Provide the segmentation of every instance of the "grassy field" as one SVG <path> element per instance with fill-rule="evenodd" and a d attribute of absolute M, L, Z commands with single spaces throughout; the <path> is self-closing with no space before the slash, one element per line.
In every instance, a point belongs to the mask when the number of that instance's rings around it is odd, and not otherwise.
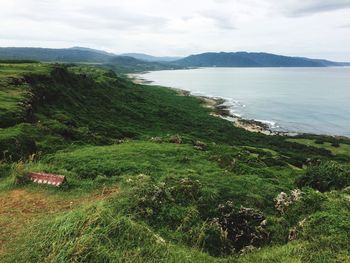
<path fill-rule="evenodd" d="M 350 225 L 349 219 L 350 205 L 349 143 L 345 140 L 326 141 L 322 144 L 313 143 L 317 138 L 293 138 L 255 134 L 236 128 L 229 122 L 209 115 L 209 110 L 202 107 L 200 101 L 193 97 L 178 96 L 175 91 L 160 87 L 136 85 L 110 71 L 87 66 L 69 66 L 34 63 L 23 64 L 0 64 L 0 244 L 0 262 L 345 262 L 350 261 L 349 245 Z M 28 172 L 47 172 L 66 176 L 68 183 L 60 188 L 29 183 L 24 180 Z M 330 146 L 335 142 L 340 143 L 339 147 Z"/>
<path fill-rule="evenodd" d="M 309 139 L 299 138 L 297 139 L 288 139 L 288 141 L 303 144 L 309 146 L 325 149 L 331 152 L 335 155 L 345 155 L 350 156 L 350 144 L 340 143 L 339 142 L 339 146 L 332 146 L 332 143 L 330 142 L 324 142 L 321 144 L 314 141 L 316 140 L 312 139 Z"/>

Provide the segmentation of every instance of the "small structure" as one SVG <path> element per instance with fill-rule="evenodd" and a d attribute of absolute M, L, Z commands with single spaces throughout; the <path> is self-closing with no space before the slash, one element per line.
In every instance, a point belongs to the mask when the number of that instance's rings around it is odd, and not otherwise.
<path fill-rule="evenodd" d="M 51 174 L 43 173 L 29 173 L 28 178 L 35 183 L 41 184 L 45 184 L 57 186 L 57 187 L 62 185 L 62 184 L 66 182 L 66 180 L 65 176 Z"/>

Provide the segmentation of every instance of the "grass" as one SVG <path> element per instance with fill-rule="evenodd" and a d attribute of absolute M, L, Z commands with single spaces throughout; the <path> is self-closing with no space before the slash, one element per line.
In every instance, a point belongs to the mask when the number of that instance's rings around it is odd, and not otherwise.
<path fill-rule="evenodd" d="M 315 211 L 304 218 L 305 222 L 299 232 L 299 238 L 285 245 L 277 245 L 265 248 L 255 252 L 242 258 L 239 262 L 328 262 L 348 262 L 350 259 L 350 254 L 348 249 L 349 241 L 349 206 L 345 205 L 349 200 L 349 196 L 347 192 L 342 192 L 334 191 L 324 195 L 324 200 L 320 208 Z M 298 219 L 303 218 L 303 216 Z"/>
<path fill-rule="evenodd" d="M 283 262 L 349 262 L 348 244 L 350 229 L 347 178 L 344 172 L 344 182 L 338 190 L 321 193 L 306 187 L 302 188 L 302 198 L 287 205 L 282 215 L 275 207 L 275 197 L 282 192 L 291 193 L 302 176 L 313 176 L 314 169 L 305 171 L 308 161 L 336 161 L 340 170 L 346 169 L 349 158 L 348 140 L 319 137 L 294 138 L 254 134 L 235 127 L 229 122 L 209 115 L 209 109 L 203 108 L 200 101 L 193 97 L 178 96 L 175 91 L 160 87 L 136 85 L 110 71 L 90 66 L 69 66 L 32 63 L 0 64 L 0 200 L 3 205 L 0 209 L 0 262 Z M 53 173 L 66 176 L 68 184 L 62 188 L 33 184 L 13 185 L 16 165 L 24 174 L 28 171 Z M 293 242 L 287 239 L 291 231 L 297 231 Z M 250 252 L 249 243 L 259 247 Z M 322 144 L 313 143 L 317 139 L 326 141 Z M 340 143 L 339 147 L 330 146 L 334 141 Z M 251 239 L 258 234 L 261 242 Z M 237 236 L 233 233 L 244 233 Z"/>
<path fill-rule="evenodd" d="M 26 79 L 26 83 L 29 101 L 25 102 L 26 110 L 21 109 L 25 114 L 14 122 L 13 119 L 5 123 L 1 133 L 8 134 L 11 130 L 23 128 L 23 123 L 31 125 L 27 128 L 25 143 L 30 145 L 35 143 L 36 149 L 27 149 L 18 155 L 19 147 L 13 148 L 8 154 L 14 159 L 25 157 L 33 152 L 49 153 L 65 148 L 71 144 L 93 144 L 97 145 L 114 143 L 117 139 L 128 138 L 140 139 L 147 137 L 179 134 L 190 140 L 201 140 L 223 144 L 249 146 L 271 149 L 291 158 L 293 163 L 298 163 L 308 155 L 313 155 L 329 157 L 330 153 L 325 150 L 286 142 L 282 137 L 268 137 L 258 134 L 252 134 L 242 129 L 233 127 L 231 123 L 212 116 L 208 116 L 209 110 L 202 107 L 200 101 L 192 97 L 177 96 L 175 91 L 158 87 L 136 85 L 101 69 L 86 66 L 78 67 L 68 67 L 37 64 L 17 64 L 7 69 L 7 65 L 3 65 L 4 71 L 16 72 L 16 77 Z M 4 146 L 0 147 L 0 151 L 6 151 L 10 142 L 4 142 Z M 4 79 L 9 77 L 6 73 L 2 73 Z"/>
<path fill-rule="evenodd" d="M 33 242 L 29 245 L 36 248 L 36 250 L 25 250 L 24 254 L 13 254 L 10 259 L 19 262 L 126 262 L 192 262 L 196 261 L 205 262 L 220 262 L 220 260 L 211 257 L 206 254 L 164 241 L 161 237 L 154 232 L 147 225 L 133 221 L 130 217 L 114 214 L 101 203 L 98 203 L 93 206 L 73 211 L 48 222 L 51 227 L 47 227 L 47 224 L 41 225 L 37 225 L 31 229 Z M 36 242 L 39 240 L 45 240 L 45 242 Z M 41 234 L 38 239 L 38 232 Z M 69 241 L 74 239 L 74 243 Z"/>
<path fill-rule="evenodd" d="M 4 251 L 6 246 L 17 238 L 21 236 L 28 226 L 47 217 L 52 217 L 58 214 L 73 210 L 90 203 L 110 197 L 111 194 L 116 193 L 119 189 L 114 185 L 101 188 L 100 186 L 99 190 L 87 190 L 85 187 L 84 191 L 66 191 L 63 195 L 61 190 L 50 187 L 44 187 L 35 185 L 31 185 L 24 187 L 17 187 L 15 188 L 9 187 L 9 181 L 2 179 L 0 182 L 1 189 L 0 196 L 1 207 L 0 208 L 0 256 Z"/>
<path fill-rule="evenodd" d="M 319 148 L 328 150 L 333 153 L 331 154 L 338 155 L 345 155 L 350 156 L 350 144 L 341 143 L 340 142 L 338 147 L 334 147 L 331 142 L 324 142 L 321 144 L 315 142 L 315 140 L 311 139 L 307 139 L 300 138 L 296 139 L 288 139 L 288 141 L 303 144 L 305 145 Z"/>

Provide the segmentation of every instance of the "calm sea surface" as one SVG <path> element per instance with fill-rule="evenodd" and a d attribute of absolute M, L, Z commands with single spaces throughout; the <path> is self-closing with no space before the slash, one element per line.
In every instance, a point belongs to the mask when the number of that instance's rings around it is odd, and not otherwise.
<path fill-rule="evenodd" d="M 157 71 L 144 74 L 142 77 L 155 82 L 153 84 L 184 89 L 195 95 L 202 95 L 226 98 L 231 108 L 233 113 L 244 118 L 259 120 L 268 123 L 272 129 L 285 131 L 350 136 L 350 67 L 340 68 L 333 67 L 329 68 L 204 68 L 189 70 Z"/>

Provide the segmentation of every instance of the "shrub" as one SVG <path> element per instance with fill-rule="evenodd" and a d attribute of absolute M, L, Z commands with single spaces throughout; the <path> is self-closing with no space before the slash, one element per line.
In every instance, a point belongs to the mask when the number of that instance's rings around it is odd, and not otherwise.
<path fill-rule="evenodd" d="M 292 226 L 296 224 L 304 219 L 308 216 L 320 210 L 324 201 L 326 200 L 326 197 L 321 193 L 312 189 L 305 189 L 303 190 L 301 198 L 292 203 L 287 209 L 284 216 L 287 220 L 288 221 L 290 226 Z"/>
<path fill-rule="evenodd" d="M 336 147 L 336 148 L 340 147 L 340 146 L 339 142 L 332 142 L 331 146 Z"/>
<path fill-rule="evenodd" d="M 315 142 L 317 144 L 324 144 L 324 141 L 321 139 L 316 139 Z"/>
<path fill-rule="evenodd" d="M 134 207 L 133 209 L 141 218 L 157 222 L 159 222 L 161 218 L 168 226 L 177 227 L 177 222 L 181 222 L 186 215 L 186 206 L 188 206 L 195 202 L 200 196 L 201 185 L 199 181 L 187 178 L 178 178 L 168 177 L 162 182 L 158 183 L 148 182 L 139 185 L 134 189 L 135 195 Z"/>
<path fill-rule="evenodd" d="M 28 177 L 28 173 L 26 163 L 23 162 L 23 161 L 19 161 L 21 162 L 15 163 L 12 165 L 11 174 L 13 178 L 13 184 L 16 185 L 21 185 L 26 183 L 29 181 Z"/>
<path fill-rule="evenodd" d="M 332 189 L 340 189 L 350 185 L 350 172 L 343 166 L 335 162 L 329 161 L 331 162 L 325 162 L 320 164 L 320 165 L 308 167 L 307 171 L 297 180 L 297 186 L 302 187 L 308 186 L 318 190 L 322 192 L 328 191 Z"/>
<path fill-rule="evenodd" d="M 7 176 L 10 172 L 11 168 L 11 165 L 6 163 L 2 163 L 0 160 L 0 178 Z"/>
<path fill-rule="evenodd" d="M 182 136 L 176 135 L 172 136 L 168 139 L 169 144 L 170 143 L 179 144 L 182 144 L 183 141 L 181 137 Z"/>
<path fill-rule="evenodd" d="M 217 257 L 226 255 L 235 252 L 233 251 L 227 251 L 228 249 L 227 247 L 229 243 L 229 241 L 219 224 L 209 221 L 210 222 L 205 222 L 202 227 L 202 232 L 198 240 L 198 246 L 203 249 L 207 251 L 212 255 Z"/>
<path fill-rule="evenodd" d="M 227 255 L 239 252 L 249 246 L 258 247 L 268 240 L 268 234 L 266 230 L 266 220 L 264 215 L 259 211 L 254 209 L 242 207 L 240 208 L 235 208 L 234 203 L 230 201 L 228 201 L 224 204 L 219 205 L 217 212 L 217 217 L 213 218 L 206 234 L 207 238 L 206 237 L 205 247 L 212 255 Z M 208 241 L 216 241 L 220 240 L 219 245 L 215 245 Z"/>
<path fill-rule="evenodd" d="M 287 163 L 282 160 L 281 158 L 276 158 L 268 157 L 261 160 L 269 167 L 274 166 L 284 167 L 282 166 L 287 166 Z"/>
<path fill-rule="evenodd" d="M 287 208 L 295 202 L 301 199 L 302 193 L 299 189 L 296 189 L 291 191 L 290 195 L 286 194 L 285 192 L 281 192 L 275 199 L 275 208 L 282 214 L 284 214 Z"/>

